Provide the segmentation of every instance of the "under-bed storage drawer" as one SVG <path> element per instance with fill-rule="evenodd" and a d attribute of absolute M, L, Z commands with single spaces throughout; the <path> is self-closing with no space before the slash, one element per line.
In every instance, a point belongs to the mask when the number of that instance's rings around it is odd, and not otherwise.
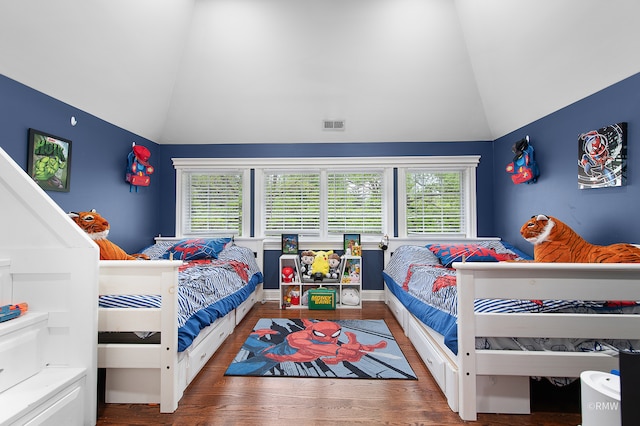
<path fill-rule="evenodd" d="M 407 335 L 441 389 L 446 393 L 446 363 L 436 349 L 430 342 L 425 334 L 415 320 L 408 322 L 408 326 Z"/>
<path fill-rule="evenodd" d="M 235 324 L 238 325 L 246 315 L 250 311 L 257 301 L 256 291 L 255 291 L 250 294 L 247 300 L 246 300 L 235 309 Z"/>
<path fill-rule="evenodd" d="M 386 301 L 387 305 L 404 331 L 405 335 L 407 334 L 407 311 L 397 298 L 388 290 L 385 291 L 386 297 Z"/>
<path fill-rule="evenodd" d="M 200 332 L 207 332 L 206 337 L 195 347 L 188 347 L 187 383 L 190 383 L 224 341 L 232 332 L 235 326 L 235 315 L 231 313 L 223 317 L 218 319 L 211 325 Z"/>

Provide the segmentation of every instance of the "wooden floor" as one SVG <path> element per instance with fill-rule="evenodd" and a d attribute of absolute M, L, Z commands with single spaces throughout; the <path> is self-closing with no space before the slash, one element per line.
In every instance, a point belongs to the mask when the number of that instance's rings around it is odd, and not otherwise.
<path fill-rule="evenodd" d="M 581 417 L 575 405 L 546 408 L 530 415 L 479 414 L 477 422 L 463 422 L 448 406 L 446 400 L 397 322 L 383 302 L 364 302 L 363 310 L 347 309 L 333 311 L 279 310 L 276 301 L 256 305 L 189 386 L 179 404 L 177 411 L 171 414 L 160 414 L 158 405 L 106 404 L 99 400 L 97 425 L 258 425 L 262 426 L 363 424 L 368 425 L 453 425 L 470 423 L 484 425 L 579 425 Z M 228 377 L 223 374 L 259 318 L 279 318 L 347 319 L 384 319 L 418 377 L 418 381 L 406 380 L 321 379 L 291 378 Z"/>

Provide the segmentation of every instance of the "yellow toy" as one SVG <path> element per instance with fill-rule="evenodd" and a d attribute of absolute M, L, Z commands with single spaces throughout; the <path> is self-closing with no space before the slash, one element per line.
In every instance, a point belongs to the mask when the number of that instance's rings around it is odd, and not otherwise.
<path fill-rule="evenodd" d="M 328 251 L 315 251 L 315 257 L 312 264 L 311 271 L 313 276 L 321 279 L 329 276 L 330 265 L 329 262 L 329 256 L 333 253 L 333 250 Z M 315 275 L 319 273 L 321 275 Z"/>

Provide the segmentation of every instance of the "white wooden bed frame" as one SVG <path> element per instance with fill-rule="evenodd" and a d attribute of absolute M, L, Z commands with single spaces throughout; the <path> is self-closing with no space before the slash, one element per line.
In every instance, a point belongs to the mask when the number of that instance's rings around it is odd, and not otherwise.
<path fill-rule="evenodd" d="M 98 330 L 115 332 L 154 331 L 162 333 L 160 344 L 98 343 L 98 368 L 106 368 L 105 391 L 105 402 L 110 403 L 160 403 L 160 413 L 170 413 L 175 411 L 185 390 L 201 369 L 257 301 L 262 301 L 262 284 L 237 308 L 201 331 L 190 347 L 181 353 L 177 353 L 178 337 L 178 310 L 177 295 L 178 269 L 182 262 L 178 260 L 156 260 L 152 261 L 100 261 L 99 274 L 99 294 L 161 294 L 161 308 L 98 308 Z M 261 239 L 236 239 L 236 245 L 250 248 L 256 255 L 258 266 L 263 270 L 263 248 Z"/>
<path fill-rule="evenodd" d="M 609 371 L 618 368 L 618 358 L 602 353 L 537 351 L 475 350 L 475 337 L 562 337 L 640 339 L 640 315 L 602 314 L 507 314 L 474 312 L 474 298 L 500 298 L 534 300 L 554 299 L 559 300 L 640 300 L 640 264 L 594 264 L 511 262 L 489 263 L 466 262 L 452 264 L 457 271 L 458 301 L 458 355 L 454 355 L 444 344 L 442 335 L 431 329 L 411 314 L 385 286 L 385 300 L 445 395 L 449 405 L 464 420 L 477 420 L 477 412 L 530 414 L 529 376 L 556 377 L 579 377 L 580 373 L 587 370 Z M 400 244 L 390 246 L 391 252 Z"/>

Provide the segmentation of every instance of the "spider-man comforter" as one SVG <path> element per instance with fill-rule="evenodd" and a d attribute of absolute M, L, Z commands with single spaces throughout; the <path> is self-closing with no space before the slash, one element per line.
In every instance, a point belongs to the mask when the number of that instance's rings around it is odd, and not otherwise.
<path fill-rule="evenodd" d="M 445 345 L 457 354 L 457 291 L 455 270 L 443 267 L 428 248 L 416 246 L 402 246 L 395 251 L 383 273 L 384 280 L 390 290 L 410 312 L 425 324 L 444 336 Z M 595 302 L 554 300 L 532 301 L 493 299 L 476 299 L 475 304 L 475 312 L 499 312 L 503 313 L 526 312 L 594 312 L 609 313 L 623 310 L 627 312 L 638 310 L 638 306 L 615 306 L 607 302 Z M 477 338 L 475 347 L 485 349 L 548 350 L 579 350 L 583 351 L 624 349 L 629 350 L 636 350 L 638 342 L 626 341 L 599 341 L 583 339 L 541 339 Z M 491 241 L 491 245 L 503 244 Z M 498 251 L 503 250 L 497 245 Z"/>
<path fill-rule="evenodd" d="M 247 299 L 263 279 L 252 252 L 248 248 L 233 246 L 222 251 L 217 259 L 198 260 L 186 263 L 180 268 L 179 275 L 178 302 L 178 352 L 184 351 L 203 328 L 229 313 Z M 137 296 L 133 295 L 100 296 L 99 306 L 104 308 L 121 307 L 160 307 L 160 297 L 156 295 Z"/>

